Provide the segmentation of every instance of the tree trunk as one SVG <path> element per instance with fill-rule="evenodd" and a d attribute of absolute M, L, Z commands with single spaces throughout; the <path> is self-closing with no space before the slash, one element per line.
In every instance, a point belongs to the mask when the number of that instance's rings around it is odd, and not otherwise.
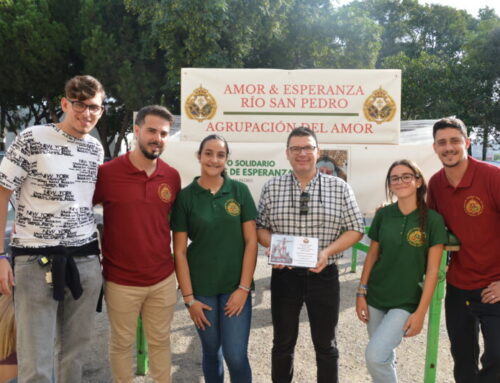
<path fill-rule="evenodd" d="M 5 151 L 6 147 L 5 142 L 6 122 L 6 111 L 4 106 L 0 104 L 0 151 Z"/>
<path fill-rule="evenodd" d="M 59 118 L 56 112 L 54 103 L 50 97 L 47 97 L 47 103 L 50 117 L 53 123 L 59 123 Z"/>
<path fill-rule="evenodd" d="M 117 139 L 114 150 L 113 157 L 117 157 L 119 153 L 122 141 L 124 139 L 127 132 L 127 129 L 130 123 L 129 113 L 125 112 L 122 122 L 120 131 L 118 136 Z"/>
<path fill-rule="evenodd" d="M 482 160 L 485 161 L 486 159 L 488 146 L 489 140 L 489 126 L 484 126 L 483 129 L 483 136 L 482 155 Z"/>
<path fill-rule="evenodd" d="M 105 159 L 107 159 L 111 158 L 111 153 L 108 140 L 107 139 L 107 134 L 108 130 L 107 123 L 102 120 L 101 120 L 99 124 L 96 128 L 98 132 L 100 139 L 102 145 L 104 150 L 104 155 Z"/>

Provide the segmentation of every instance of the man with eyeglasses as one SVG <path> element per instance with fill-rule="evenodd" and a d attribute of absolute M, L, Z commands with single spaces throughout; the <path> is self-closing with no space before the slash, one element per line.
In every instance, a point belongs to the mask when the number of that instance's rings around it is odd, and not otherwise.
<path fill-rule="evenodd" d="M 434 150 L 444 167 L 430 178 L 428 193 L 428 205 L 439 212 L 444 218 L 447 226 L 458 238 L 461 244 L 459 251 L 452 254 L 447 273 L 447 291 L 445 301 L 446 322 L 454 363 L 454 376 L 457 383 L 500 383 L 500 168 L 475 159 L 467 154 L 470 143 L 464 123 L 456 118 L 443 118 L 435 123 L 433 128 Z M 484 345 L 480 369 L 478 365 L 479 355 L 479 328 L 483 335 Z"/>
<path fill-rule="evenodd" d="M 300 312 L 305 302 L 307 308 L 317 364 L 317 379 L 319 383 L 338 382 L 338 350 L 336 346 L 335 332 L 339 314 L 339 282 L 336 261 L 342 256 L 342 252 L 361 239 L 364 231 L 363 220 L 352 191 L 348 184 L 339 178 L 321 173 L 316 168 L 319 152 L 316 134 L 308 128 L 300 127 L 292 130 L 287 139 L 286 156 L 292 167 L 292 173 L 271 179 L 263 187 L 259 203 L 259 215 L 257 221 L 259 243 L 269 249 L 272 234 L 314 237 L 319 239 L 319 253 L 316 267 L 311 269 L 286 267 L 282 265 L 273 266 L 271 282 L 271 309 L 274 334 L 272 354 L 272 380 L 276 383 L 292 382 L 294 350 L 298 334 Z"/>
<path fill-rule="evenodd" d="M 81 382 L 85 348 L 89 345 L 91 332 L 94 326 L 94 315 L 102 282 L 100 268 L 96 227 L 92 207 L 92 201 L 99 164 L 103 162 L 103 150 L 99 141 L 88 135 L 102 115 L 105 93 L 101 83 L 91 76 L 76 76 L 67 82 L 61 104 L 65 117 L 63 122 L 30 127 L 20 133 L 9 148 L 0 166 L 0 243 L 3 247 L 8 202 L 14 190 L 16 195 L 16 208 L 15 229 L 11 240 L 12 258 L 3 248 L 0 254 L 0 293 L 10 295 L 14 290 L 17 337 L 18 381 L 24 383 L 51 383 L 55 372 L 57 383 Z M 15 266 L 13 271 L 10 262 Z"/>

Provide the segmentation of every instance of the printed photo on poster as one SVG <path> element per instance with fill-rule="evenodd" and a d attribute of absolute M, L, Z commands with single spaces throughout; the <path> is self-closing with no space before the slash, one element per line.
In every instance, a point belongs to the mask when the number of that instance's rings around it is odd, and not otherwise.
<path fill-rule="evenodd" d="M 336 176 L 348 182 L 348 149 L 342 150 L 332 150 L 328 149 L 326 150 L 320 150 L 320 155 L 316 165 L 320 172 L 331 175 Z"/>
<path fill-rule="evenodd" d="M 290 236 L 279 234 L 273 234 L 271 237 L 271 242 L 269 264 L 276 264 L 294 267 L 300 267 L 311 268 L 316 267 L 318 256 L 318 238 Z"/>

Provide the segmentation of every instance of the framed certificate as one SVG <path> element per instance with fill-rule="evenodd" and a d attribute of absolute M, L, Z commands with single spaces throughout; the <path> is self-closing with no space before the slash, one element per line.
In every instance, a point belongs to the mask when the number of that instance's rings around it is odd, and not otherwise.
<path fill-rule="evenodd" d="M 269 264 L 277 264 L 295 267 L 299 267 L 312 268 L 316 267 L 318 258 L 318 239 L 313 237 L 300 237 L 277 234 L 273 234 L 271 238 L 271 243 L 269 259 Z"/>

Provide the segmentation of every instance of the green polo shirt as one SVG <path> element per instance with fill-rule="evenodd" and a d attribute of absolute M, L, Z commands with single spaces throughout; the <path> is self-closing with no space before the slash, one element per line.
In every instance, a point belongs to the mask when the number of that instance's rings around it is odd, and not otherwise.
<path fill-rule="evenodd" d="M 187 256 L 194 295 L 211 296 L 234 291 L 239 286 L 245 245 L 242 226 L 244 222 L 256 219 L 257 213 L 256 208 L 248 187 L 244 184 L 226 177 L 223 185 L 215 195 L 200 186 L 197 182 L 198 177 L 178 194 L 171 218 L 171 227 L 174 232 L 187 232 L 191 241 L 187 250 Z"/>
<path fill-rule="evenodd" d="M 367 300 L 369 305 L 381 310 L 386 310 L 394 308 L 400 308 L 412 313 L 416 310 L 421 298 L 423 277 L 426 271 L 427 261 L 427 256 L 429 248 L 437 244 L 445 244 L 447 240 L 447 234 L 443 219 L 438 213 L 431 209 L 428 210 L 427 223 L 424 236 L 419 227 L 419 213 L 417 209 L 405 216 L 399 209 L 396 202 L 379 210 L 374 217 L 368 236 L 380 244 L 379 257 L 373 268 L 369 278 Z"/>

